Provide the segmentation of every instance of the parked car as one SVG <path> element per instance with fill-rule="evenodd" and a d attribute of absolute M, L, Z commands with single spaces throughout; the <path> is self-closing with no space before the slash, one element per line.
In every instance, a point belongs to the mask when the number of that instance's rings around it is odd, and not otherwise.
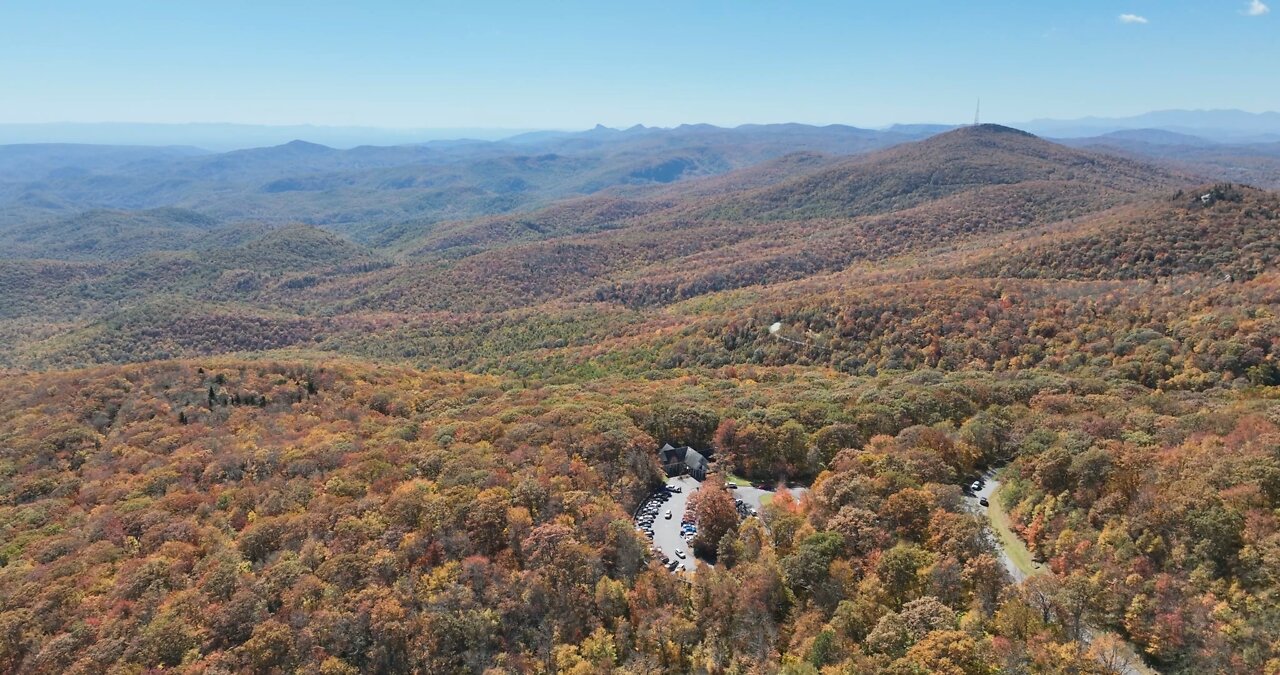
<path fill-rule="evenodd" d="M 673 515 L 671 511 L 669 509 L 665 514 L 665 519 L 669 520 L 672 519 Z"/>
<path fill-rule="evenodd" d="M 980 499 L 980 504 L 985 507 L 989 506 L 989 500 L 985 497 Z"/>
<path fill-rule="evenodd" d="M 970 485 L 970 489 L 972 492 L 976 492 L 980 490 L 982 486 L 980 482 L 975 481 Z"/>
<path fill-rule="evenodd" d="M 732 490 L 736 490 L 738 486 L 735 484 L 731 482 L 726 482 L 725 487 L 728 489 Z"/>
<path fill-rule="evenodd" d="M 686 558 L 686 554 L 681 550 L 677 550 L 675 553 L 676 556 L 681 559 L 685 559 Z"/>

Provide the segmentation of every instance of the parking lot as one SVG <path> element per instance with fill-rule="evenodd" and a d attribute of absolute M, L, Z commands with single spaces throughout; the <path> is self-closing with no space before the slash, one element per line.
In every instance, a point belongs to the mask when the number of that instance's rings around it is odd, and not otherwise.
<path fill-rule="evenodd" d="M 637 512 L 636 527 L 649 539 L 655 557 L 673 571 L 694 571 L 694 552 L 685 538 L 693 534 L 685 529 L 685 517 L 690 496 L 700 488 L 700 482 L 688 476 L 677 476 L 666 480 L 666 486 L 678 488 L 679 492 L 660 490 L 646 499 Z M 739 512 L 742 517 L 757 515 L 762 507 L 763 498 L 774 492 L 750 486 L 734 486 L 729 493 L 740 503 Z M 805 492 L 804 488 L 790 488 L 791 492 L 799 499 Z M 672 517 L 667 518 L 668 511 Z"/>
<path fill-rule="evenodd" d="M 676 570 L 684 569 L 690 571 L 694 570 L 693 552 L 681 535 L 681 523 L 684 516 L 690 495 L 700 487 L 700 482 L 687 476 L 669 478 L 666 485 L 679 487 L 681 491 L 673 493 L 664 501 L 656 502 L 657 508 L 649 525 L 653 532 L 651 539 L 660 562 L 664 557 L 677 563 Z M 671 513 L 671 519 L 666 518 L 667 511 Z M 656 503 L 647 500 L 646 505 Z M 680 554 L 686 556 L 681 559 Z"/>

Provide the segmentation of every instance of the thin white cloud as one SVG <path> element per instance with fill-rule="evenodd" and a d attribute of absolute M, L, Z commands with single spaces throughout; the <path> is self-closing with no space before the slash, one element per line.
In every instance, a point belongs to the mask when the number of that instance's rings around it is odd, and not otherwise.
<path fill-rule="evenodd" d="M 1118 18 L 1121 23 L 1130 24 L 1147 24 L 1149 23 L 1148 19 L 1142 16 L 1134 14 L 1121 14 Z M 1257 0 L 1252 1 L 1257 2 Z"/>
<path fill-rule="evenodd" d="M 1270 7 L 1260 0 L 1250 0 L 1244 12 L 1245 15 L 1250 16 L 1262 16 L 1270 12 Z"/>

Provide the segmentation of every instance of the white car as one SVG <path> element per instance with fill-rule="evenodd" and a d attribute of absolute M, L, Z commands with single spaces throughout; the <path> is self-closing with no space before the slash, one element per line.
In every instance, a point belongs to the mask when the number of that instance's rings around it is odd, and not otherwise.
<path fill-rule="evenodd" d="M 686 555 L 682 550 L 678 550 L 674 552 L 676 556 L 681 559 L 685 559 Z"/>
<path fill-rule="evenodd" d="M 666 510 L 664 518 L 669 520 L 672 519 L 673 515 L 671 510 Z"/>

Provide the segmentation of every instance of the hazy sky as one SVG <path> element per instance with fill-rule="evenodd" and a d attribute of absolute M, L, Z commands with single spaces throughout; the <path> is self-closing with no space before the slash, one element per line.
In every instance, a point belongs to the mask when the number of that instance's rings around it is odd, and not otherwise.
<path fill-rule="evenodd" d="M 594 125 L 775 122 L 844 123 L 868 126 L 900 121 L 965 122 L 980 94 L 986 120 L 1013 122 L 1034 118 L 1125 115 L 1166 108 L 1239 108 L 1255 111 L 1280 109 L 1280 0 L 1274 13 L 1259 0 L 1109 0 L 750 2 L 746 1 L 536 2 L 254 1 L 0 0 L 0 122 L 109 121 L 361 125 L 404 127 L 580 128 Z"/>

